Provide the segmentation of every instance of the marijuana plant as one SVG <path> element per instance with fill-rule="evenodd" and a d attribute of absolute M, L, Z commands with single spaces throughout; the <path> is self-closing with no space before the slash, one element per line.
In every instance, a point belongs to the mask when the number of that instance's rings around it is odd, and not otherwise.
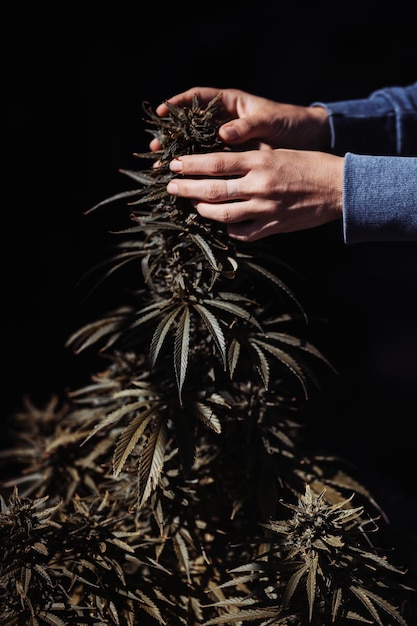
<path fill-rule="evenodd" d="M 271 521 L 265 526 L 269 532 L 263 539 L 264 545 L 263 552 L 250 562 L 231 570 L 232 580 L 221 587 L 251 585 L 251 592 L 242 598 L 236 597 L 226 605 L 229 612 L 227 618 L 220 617 L 210 620 L 207 625 L 241 621 L 256 620 L 265 625 L 309 624 L 396 623 L 406 626 L 406 622 L 396 607 L 389 603 L 379 589 L 379 569 L 403 575 L 403 571 L 390 564 L 387 559 L 376 551 L 369 542 L 366 526 L 375 525 L 375 520 L 364 519 L 364 507 L 352 508 L 347 500 L 331 505 L 325 501 L 325 490 L 315 496 L 307 483 L 305 493 L 299 497 L 298 504 L 282 503 L 293 512 L 292 517 L 278 521 Z M 384 586 L 390 582 L 384 572 Z M 390 583 L 393 589 L 398 583 L 393 579 Z M 391 621 L 385 622 L 382 613 Z"/>
<path fill-rule="evenodd" d="M 73 332 L 67 343 L 76 353 L 94 349 L 106 360 L 106 368 L 93 374 L 87 384 L 38 408 L 26 397 L 11 421 L 13 446 L 0 454 L 5 466 L 12 461 L 2 482 L 0 525 L 0 624 L 106 625 L 131 626 L 160 623 L 169 625 L 252 624 L 291 626 L 368 623 L 405 626 L 412 589 L 395 581 L 406 572 L 391 565 L 373 546 L 368 528 L 378 529 L 374 513 L 381 514 L 370 493 L 346 471 L 341 460 L 306 455 L 302 445 L 303 412 L 311 394 L 320 389 L 321 373 L 334 371 L 331 363 L 309 338 L 310 319 L 292 285 L 297 276 L 267 243 L 243 244 L 231 241 L 220 225 L 200 217 L 189 202 L 166 193 L 171 158 L 187 153 L 225 150 L 217 132 L 222 119 L 221 96 L 202 108 L 196 98 L 191 106 L 169 106 L 170 116 L 161 119 L 145 104 L 149 132 L 160 139 L 162 148 L 158 153 L 138 153 L 137 158 L 153 161 L 150 168 L 120 171 L 137 186 L 98 203 L 87 214 L 107 204 L 128 203 L 131 223 L 114 235 L 120 239 L 111 258 L 101 265 L 95 288 L 103 288 L 108 278 L 117 272 L 127 279 L 127 301 Z"/>

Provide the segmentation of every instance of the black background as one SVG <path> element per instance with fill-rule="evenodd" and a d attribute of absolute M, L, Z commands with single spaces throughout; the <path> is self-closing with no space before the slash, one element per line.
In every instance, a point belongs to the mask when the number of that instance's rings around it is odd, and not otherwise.
<path fill-rule="evenodd" d="M 415 82 L 417 74 L 416 18 L 407 13 L 407 3 L 395 2 L 384 15 L 380 5 L 355 2 L 337 8 L 333 2 L 280 4 L 258 0 L 254 2 L 211 2 L 188 7 L 174 3 L 119 3 L 106 9 L 63 4 L 59 10 L 11 8 L 3 22 L 8 42 L 3 54 L 3 87 L 5 140 L 2 224 L 2 378 L 4 415 L 18 408 L 25 393 L 41 404 L 51 395 L 85 382 L 95 364 L 90 357 L 70 355 L 64 344 L 70 333 L 97 313 L 114 306 L 97 298 L 83 304 L 78 282 L 84 272 L 105 256 L 111 230 L 116 227 L 120 214 L 113 208 L 85 217 L 84 211 L 106 197 L 127 188 L 129 182 L 117 170 L 136 166 L 132 153 L 147 150 L 149 137 L 144 131 L 143 100 L 155 105 L 179 91 L 198 85 L 239 88 L 271 99 L 307 105 L 316 100 L 329 101 L 365 97 L 376 88 Z M 277 246 L 309 278 L 313 306 L 330 319 L 330 352 L 342 374 L 341 382 L 327 391 L 326 407 L 311 416 L 311 440 L 343 453 L 360 468 L 399 528 L 416 531 L 417 523 L 415 475 L 415 424 L 417 416 L 416 244 L 382 244 L 343 246 L 339 225 L 277 239 Z"/>

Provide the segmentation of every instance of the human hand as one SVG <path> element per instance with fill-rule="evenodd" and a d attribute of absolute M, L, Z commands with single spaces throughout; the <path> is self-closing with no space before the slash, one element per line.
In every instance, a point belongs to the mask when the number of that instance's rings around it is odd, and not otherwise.
<path fill-rule="evenodd" d="M 207 154 L 185 155 L 170 161 L 170 171 L 182 175 L 171 180 L 167 187 L 168 193 L 190 199 L 200 216 L 226 224 L 228 235 L 238 240 L 250 242 L 277 233 L 285 233 L 312 228 L 342 217 L 342 202 L 343 158 L 322 152 L 280 149 L 238 152 L 228 151 Z"/>
<path fill-rule="evenodd" d="M 169 98 L 168 102 L 174 105 L 187 104 L 191 106 L 194 96 L 198 99 L 201 105 L 206 106 L 217 94 L 222 93 L 223 117 L 228 120 L 219 128 L 219 137 L 229 146 L 237 146 L 241 149 L 284 148 L 317 150 L 329 148 L 330 142 L 330 129 L 326 110 L 322 107 L 307 107 L 277 102 L 250 94 L 236 89 L 222 89 L 206 87 L 195 87 Z M 162 117 L 168 116 L 169 110 L 165 102 L 157 106 L 156 113 Z M 158 139 L 154 138 L 149 144 L 152 151 L 160 150 L 161 145 Z"/>

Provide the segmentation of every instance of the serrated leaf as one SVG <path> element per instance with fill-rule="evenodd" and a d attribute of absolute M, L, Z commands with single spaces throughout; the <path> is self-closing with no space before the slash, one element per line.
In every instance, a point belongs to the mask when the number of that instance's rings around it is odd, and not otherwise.
<path fill-rule="evenodd" d="M 86 325 L 71 335 L 66 344 L 67 347 L 74 346 L 75 352 L 78 353 L 82 352 L 108 334 L 117 330 L 119 330 L 121 322 L 123 321 L 124 317 L 122 313 L 115 313 L 113 316 L 102 319 Z"/>
<path fill-rule="evenodd" d="M 359 587 L 351 586 L 350 588 L 353 593 L 357 596 L 360 601 L 367 610 L 372 617 L 379 626 L 384 626 L 380 618 L 378 613 L 370 599 L 368 593 L 366 593 L 364 589 Z"/>
<path fill-rule="evenodd" d="M 161 419 L 155 423 L 155 427 L 148 440 L 142 449 L 142 453 L 139 460 L 139 470 L 138 474 L 139 482 L 139 497 L 138 495 L 139 506 L 142 507 L 156 487 L 163 468 L 167 436 L 166 423 Z"/>
<path fill-rule="evenodd" d="M 309 559 L 308 568 L 308 572 L 306 580 L 306 587 L 308 599 L 309 609 L 309 620 L 311 623 L 312 619 L 316 592 L 317 582 L 317 573 L 319 562 L 318 556 L 317 552 L 313 551 L 312 555 Z"/>
<path fill-rule="evenodd" d="M 213 626 L 219 624 L 236 624 L 239 626 L 244 622 L 250 621 L 253 622 L 261 619 L 272 618 L 270 619 L 276 618 L 279 613 L 279 607 L 274 608 L 266 608 L 252 609 L 236 612 L 228 612 L 215 618 L 209 620 L 204 623 L 204 626 Z M 267 622 L 272 624 L 274 622 Z"/>
<path fill-rule="evenodd" d="M 101 207 L 115 202 L 136 196 L 142 193 L 141 189 L 137 189 L 133 190 L 130 190 L 119 193 L 112 196 L 101 201 L 93 206 L 89 209 L 84 212 L 85 215 L 91 214 L 92 212 Z"/>
<path fill-rule="evenodd" d="M 374 607 L 374 603 L 383 609 L 402 626 L 407 626 L 405 619 L 400 614 L 396 608 L 383 598 L 374 593 L 369 590 L 352 585 L 351 588 L 352 591 L 359 599 L 379 625 L 383 626 L 383 623 L 380 618 L 378 613 Z"/>
<path fill-rule="evenodd" d="M 177 306 L 174 310 L 169 312 L 160 322 L 154 332 L 151 342 L 149 353 L 150 362 L 152 367 L 154 367 L 159 354 L 168 333 L 176 318 L 181 310 L 182 306 Z"/>
<path fill-rule="evenodd" d="M 228 367 L 230 374 L 230 378 L 233 378 L 234 372 L 239 359 L 240 351 L 240 342 L 234 337 L 229 345 L 227 356 L 227 361 Z"/>
<path fill-rule="evenodd" d="M 262 328 L 260 324 L 253 316 L 250 312 L 243 308 L 233 303 L 218 299 L 209 300 L 205 299 L 204 302 L 207 306 L 218 308 L 228 312 L 229 313 L 234 316 L 245 320 L 255 326 L 262 332 Z"/>
<path fill-rule="evenodd" d="M 108 414 L 96 425 L 84 440 L 84 444 L 88 441 L 100 431 L 109 426 L 121 420 L 126 414 L 148 407 L 148 401 L 135 402 L 127 404 L 120 407 Z"/>
<path fill-rule="evenodd" d="M 307 565 L 303 565 L 293 574 L 287 584 L 285 589 L 283 601 L 284 605 L 289 606 L 291 600 L 303 577 L 307 574 L 309 569 Z"/>
<path fill-rule="evenodd" d="M 134 554 L 135 553 L 135 549 L 130 545 L 124 541 L 115 537 L 111 539 L 110 538 L 110 543 L 112 543 L 125 552 L 132 554 Z"/>
<path fill-rule="evenodd" d="M 254 344 L 262 347 L 280 361 L 288 370 L 294 374 L 301 384 L 305 397 L 308 398 L 308 394 L 306 385 L 307 379 L 304 370 L 299 362 L 298 362 L 285 351 L 264 341 L 254 338 L 250 338 L 250 344 Z"/>
<path fill-rule="evenodd" d="M 141 309 L 140 313 L 135 321 L 130 324 L 129 329 L 131 330 L 145 324 L 154 318 L 161 317 L 161 315 L 165 315 L 171 311 L 174 305 L 173 305 L 171 300 L 164 300 L 153 304 Z"/>
<path fill-rule="evenodd" d="M 124 175 L 125 175 L 139 183 L 146 186 L 153 185 L 155 184 L 155 178 L 151 175 L 145 172 L 136 170 L 120 169 L 119 168 L 119 172 Z"/>
<path fill-rule="evenodd" d="M 264 385 L 265 389 L 268 389 L 269 383 L 269 374 L 270 370 L 268 361 L 264 353 L 261 349 L 260 346 L 252 342 L 251 345 L 252 349 L 256 352 L 258 359 L 256 366 L 261 377 Z"/>
<path fill-rule="evenodd" d="M 140 589 L 136 589 L 135 591 L 137 598 L 141 601 L 140 605 L 142 609 L 161 624 L 166 626 L 166 622 L 161 615 L 160 610 L 150 598 Z"/>
<path fill-rule="evenodd" d="M 191 582 L 190 575 L 190 559 L 187 546 L 180 532 L 176 532 L 172 539 L 175 552 L 181 567 L 185 570 L 187 576 L 188 582 Z"/>
<path fill-rule="evenodd" d="M 211 407 L 201 402 L 196 402 L 195 405 L 196 415 L 203 423 L 209 427 L 215 432 L 219 434 L 221 431 L 221 425 L 220 421 L 216 415 Z"/>
<path fill-rule="evenodd" d="M 213 338 L 218 349 L 220 353 L 225 370 L 227 366 L 226 353 L 226 342 L 222 331 L 219 323 L 216 317 L 205 307 L 200 304 L 195 303 L 193 306 L 194 308 L 199 314 L 203 320 Z"/>
<path fill-rule="evenodd" d="M 293 346 L 314 356 L 322 361 L 335 372 L 337 372 L 332 364 L 324 355 L 321 351 L 317 349 L 314 345 L 309 342 L 287 334 L 283 333 L 272 332 L 268 331 L 267 334 L 269 339 L 274 339 L 280 342 Z"/>
<path fill-rule="evenodd" d="M 180 402 L 182 405 L 182 390 L 187 370 L 189 353 L 190 333 L 190 314 L 187 306 L 183 311 L 182 315 L 179 321 L 175 335 L 174 352 L 174 363 L 178 390 Z"/>
<path fill-rule="evenodd" d="M 332 593 L 332 621 L 337 624 L 337 617 L 340 609 L 342 605 L 343 595 L 342 589 L 343 588 L 339 587 L 335 589 L 334 589 Z"/>
<path fill-rule="evenodd" d="M 154 407 L 150 407 L 149 409 L 138 414 L 122 432 L 117 442 L 113 458 L 113 471 L 115 478 L 119 475 L 124 466 L 127 459 L 152 418 L 154 413 Z"/>
<path fill-rule="evenodd" d="M 66 626 L 67 623 L 68 622 L 64 621 L 54 614 L 49 612 L 41 611 L 40 616 L 45 623 L 50 625 L 51 626 Z"/>
<path fill-rule="evenodd" d="M 368 552 L 358 549 L 354 546 L 351 546 L 350 551 L 360 553 L 362 559 L 366 559 L 371 561 L 380 567 L 391 571 L 400 574 L 404 574 L 405 571 L 393 565 L 388 561 L 386 557 L 382 557 L 376 554 Z"/>
<path fill-rule="evenodd" d="M 274 274 L 263 267 L 257 264 L 252 261 L 245 261 L 246 265 L 264 277 L 269 281 L 276 285 L 295 303 L 297 307 L 303 315 L 307 323 L 308 320 L 307 316 L 301 304 L 293 292 L 286 284 L 286 283 Z"/>
<path fill-rule="evenodd" d="M 204 256 L 211 266 L 215 271 L 220 272 L 220 269 L 218 265 L 215 257 L 211 248 L 206 239 L 205 239 L 200 235 L 196 233 L 189 232 L 189 236 L 194 243 L 200 248 Z"/>

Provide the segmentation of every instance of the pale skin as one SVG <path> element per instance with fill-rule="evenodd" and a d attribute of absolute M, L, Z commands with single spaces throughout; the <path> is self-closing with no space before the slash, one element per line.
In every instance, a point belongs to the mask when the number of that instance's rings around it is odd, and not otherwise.
<path fill-rule="evenodd" d="M 233 118 L 219 128 L 219 137 L 231 148 L 222 152 L 181 156 L 170 163 L 170 170 L 179 175 L 169 182 L 167 189 L 169 193 L 190 199 L 200 216 L 218 221 L 226 225 L 228 233 L 232 238 L 249 242 L 278 233 L 285 233 L 317 227 L 342 218 L 343 158 L 326 152 L 330 143 L 330 131 L 326 110 L 322 107 L 306 107 L 276 102 L 235 89 L 225 89 L 194 87 L 169 99 L 171 104 L 191 104 L 194 96 L 198 97 L 200 104 L 205 105 L 220 92 L 227 117 Z M 169 112 L 164 102 L 155 110 L 159 116 L 166 116 Z M 150 149 L 155 151 L 161 147 L 157 138 L 150 142 Z"/>

